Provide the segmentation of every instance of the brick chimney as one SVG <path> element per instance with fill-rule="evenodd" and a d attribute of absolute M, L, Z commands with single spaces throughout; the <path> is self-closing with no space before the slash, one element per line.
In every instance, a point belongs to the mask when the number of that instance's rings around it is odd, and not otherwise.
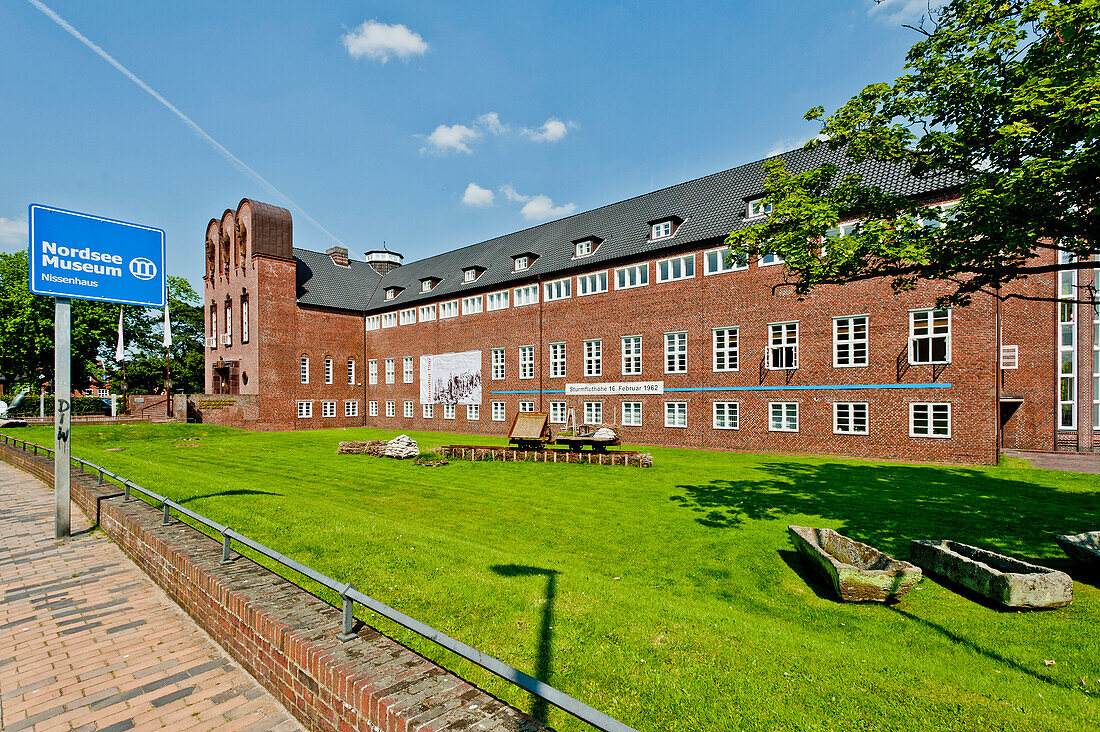
<path fill-rule="evenodd" d="M 348 256 L 349 252 L 347 248 L 336 246 L 326 249 L 326 254 L 330 256 L 335 264 L 346 267 L 349 266 L 349 260 Z"/>

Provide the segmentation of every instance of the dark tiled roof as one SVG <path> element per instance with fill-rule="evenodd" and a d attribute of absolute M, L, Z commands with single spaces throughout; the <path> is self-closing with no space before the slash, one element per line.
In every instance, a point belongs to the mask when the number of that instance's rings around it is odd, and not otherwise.
<path fill-rule="evenodd" d="M 385 275 L 383 286 L 375 289 L 378 277 L 368 265 L 355 261 L 342 279 L 327 273 L 341 268 L 320 262 L 328 256 L 294 249 L 299 259 L 299 302 L 362 311 L 366 296 L 374 293 L 367 309 L 375 312 L 529 282 L 540 276 L 544 280 L 621 261 L 720 240 L 731 231 L 751 224 L 745 218 L 745 201 L 763 195 L 764 170 L 761 160 L 445 253 L 406 264 Z M 812 151 L 798 149 L 779 155 L 790 172 L 804 172 L 830 162 L 890 192 L 915 196 L 956 187 L 961 181 L 950 174 L 915 178 L 902 166 L 872 161 L 853 166 L 842 151 L 832 151 L 822 144 Z M 672 238 L 649 241 L 649 222 L 677 217 L 684 220 Z M 603 240 L 593 254 L 575 259 L 573 242 L 592 236 Z M 527 270 L 513 273 L 513 255 L 530 252 L 539 256 Z M 471 266 L 485 269 L 475 282 L 463 283 L 462 270 Z M 419 281 L 430 276 L 442 280 L 429 293 L 420 292 Z M 385 300 L 383 289 L 390 287 L 404 288 L 393 300 Z M 303 280 L 303 262 L 314 272 Z M 305 287 L 309 296 L 300 295 Z"/>
<path fill-rule="evenodd" d="M 297 265 L 297 298 L 299 303 L 324 307 L 361 311 L 374 293 L 381 277 L 371 266 L 361 261 L 350 261 L 348 267 L 336 265 L 328 254 L 295 248 L 293 252 Z"/>

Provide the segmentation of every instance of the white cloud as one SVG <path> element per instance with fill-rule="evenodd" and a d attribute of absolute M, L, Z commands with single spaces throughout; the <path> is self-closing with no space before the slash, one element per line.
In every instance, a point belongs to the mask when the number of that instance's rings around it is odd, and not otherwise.
<path fill-rule="evenodd" d="M 364 57 L 384 63 L 395 57 L 408 61 L 411 57 L 422 55 L 429 50 L 429 46 L 420 35 L 412 31 L 402 24 L 389 25 L 372 20 L 363 23 L 356 29 L 345 34 L 342 40 L 350 55 L 356 59 Z"/>
<path fill-rule="evenodd" d="M 494 194 L 491 190 L 483 188 L 473 182 L 468 184 L 462 198 L 462 203 L 467 206 L 472 207 L 488 207 L 492 205 L 494 201 Z"/>
<path fill-rule="evenodd" d="M 881 2 L 874 2 L 868 11 L 868 15 L 891 24 L 910 23 L 915 23 L 928 14 L 930 5 L 933 10 L 945 4 L 946 0 L 881 0 Z"/>
<path fill-rule="evenodd" d="M 514 202 L 524 202 L 520 212 L 527 220 L 544 220 L 570 215 L 576 208 L 575 204 L 569 203 L 555 206 L 551 198 L 543 194 L 538 194 L 531 196 L 521 194 L 516 191 L 512 185 L 508 184 L 500 187 L 500 189 L 507 199 Z"/>
<path fill-rule="evenodd" d="M 0 244 L 10 246 L 22 245 L 25 246 L 28 242 L 28 226 L 26 220 L 17 220 L 0 217 Z"/>
<path fill-rule="evenodd" d="M 480 115 L 477 119 L 477 123 L 491 133 L 495 135 L 500 135 L 508 133 L 510 129 L 508 125 L 501 123 L 499 116 L 496 112 L 491 112 Z"/>
<path fill-rule="evenodd" d="M 569 129 L 577 126 L 575 122 L 569 122 L 567 123 L 553 117 L 548 119 L 542 126 L 536 129 L 524 127 L 520 132 L 527 138 L 537 142 L 556 142 L 565 137 Z"/>
<path fill-rule="evenodd" d="M 811 138 L 796 136 L 779 139 L 774 142 L 764 157 L 770 157 L 774 156 L 803 147 Z M 814 137 L 820 140 L 828 139 L 823 135 L 819 134 Z"/>
<path fill-rule="evenodd" d="M 422 151 L 428 150 L 438 154 L 445 154 L 457 152 L 472 153 L 469 144 L 475 142 L 483 135 L 479 130 L 465 125 L 457 124 L 455 125 L 439 125 L 427 138 L 427 146 Z"/>

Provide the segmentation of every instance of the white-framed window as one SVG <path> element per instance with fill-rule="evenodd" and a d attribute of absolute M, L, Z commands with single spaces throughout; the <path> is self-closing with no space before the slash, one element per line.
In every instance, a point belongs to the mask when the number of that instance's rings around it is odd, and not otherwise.
<path fill-rule="evenodd" d="M 741 258 L 732 258 L 729 248 L 722 248 L 714 249 L 704 252 L 704 275 L 706 276 L 742 270 L 748 269 L 747 259 Z"/>
<path fill-rule="evenodd" d="M 584 275 L 578 275 L 577 280 L 577 297 L 607 292 L 608 288 L 608 275 L 607 271 L 603 271 Z"/>
<path fill-rule="evenodd" d="M 728 327 L 726 328 L 713 328 L 712 333 L 712 347 L 713 353 L 712 366 L 713 372 L 722 372 L 737 371 L 739 367 L 739 354 L 738 327 Z"/>
<path fill-rule="evenodd" d="M 528 269 L 530 265 L 530 259 L 528 255 L 522 255 L 514 258 L 514 271 L 522 271 Z"/>
<path fill-rule="evenodd" d="M 446 419 L 452 420 L 456 419 L 456 404 L 443 404 L 443 418 Z"/>
<path fill-rule="evenodd" d="M 924 309 L 910 311 L 909 359 L 911 365 L 948 363 L 951 361 L 950 309 Z"/>
<path fill-rule="evenodd" d="M 212 302 L 210 307 L 211 319 L 211 337 L 213 345 L 211 347 L 215 349 L 217 348 L 219 334 L 218 333 L 218 312 L 216 303 Z"/>
<path fill-rule="evenodd" d="M 785 259 L 774 252 L 765 252 L 758 258 L 758 266 L 762 267 L 767 266 L 785 264 Z"/>
<path fill-rule="evenodd" d="M 535 375 L 534 354 L 534 345 L 519 346 L 519 355 L 520 379 L 533 379 Z"/>
<path fill-rule="evenodd" d="M 670 401 L 665 403 L 665 427 L 678 428 L 687 428 L 687 402 L 679 401 Z"/>
<path fill-rule="evenodd" d="M 584 423 L 590 425 L 600 425 L 603 423 L 602 412 L 603 401 L 589 401 L 583 403 Z"/>
<path fill-rule="evenodd" d="M 408 325 L 417 323 L 416 308 L 410 308 L 400 311 L 399 316 L 399 321 L 400 325 Z"/>
<path fill-rule="evenodd" d="M 682 332 L 664 333 L 665 357 L 665 373 L 687 373 L 687 332 Z"/>
<path fill-rule="evenodd" d="M 1059 429 L 1075 429 L 1077 425 L 1077 365 L 1076 361 L 1077 339 L 1077 306 L 1076 270 L 1058 272 L 1058 297 L 1063 301 L 1058 303 L 1058 371 L 1059 387 L 1057 420 Z M 1074 261 L 1074 256 L 1066 252 L 1059 252 L 1059 263 L 1068 263 Z"/>
<path fill-rule="evenodd" d="M 644 263 L 615 269 L 615 290 L 629 289 L 649 285 L 649 263 Z"/>
<path fill-rule="evenodd" d="M 491 421 L 504 421 L 506 416 L 506 407 L 505 402 L 492 402 L 491 407 Z"/>
<path fill-rule="evenodd" d="M 242 295 L 240 303 L 241 317 L 241 343 L 248 343 L 250 335 L 249 306 L 249 297 L 246 295 Z"/>
<path fill-rule="evenodd" d="M 769 402 L 769 431 L 778 431 L 797 432 L 799 429 L 799 402 Z"/>
<path fill-rule="evenodd" d="M 478 268 L 468 268 L 463 270 L 463 282 L 467 283 L 472 282 L 476 280 L 479 274 Z"/>
<path fill-rule="evenodd" d="M 495 311 L 509 308 L 509 290 L 490 293 L 486 296 L 486 311 Z"/>
<path fill-rule="evenodd" d="M 326 400 L 322 402 L 322 418 L 332 418 L 336 417 L 336 400 Z"/>
<path fill-rule="evenodd" d="M 550 302 L 570 298 L 572 290 L 571 283 L 571 278 L 566 278 L 544 283 L 544 298 L 546 302 Z"/>
<path fill-rule="evenodd" d="M 642 423 L 641 418 L 642 402 L 638 401 L 624 401 L 621 406 L 622 412 L 622 426 L 641 426 Z"/>
<path fill-rule="evenodd" d="M 359 413 L 359 402 L 356 400 L 345 400 L 344 405 L 345 417 L 357 417 Z"/>
<path fill-rule="evenodd" d="M 300 383 L 305 384 L 309 384 L 309 358 L 304 356 L 300 357 Z"/>
<path fill-rule="evenodd" d="M 421 293 L 426 293 L 431 291 L 434 286 L 434 282 L 429 279 L 421 280 Z"/>
<path fill-rule="evenodd" d="M 462 315 L 469 315 L 478 314 L 483 312 L 483 299 L 480 295 L 468 297 L 462 299 Z"/>
<path fill-rule="evenodd" d="M 436 318 L 436 307 L 433 303 L 429 305 L 423 305 L 419 307 L 418 313 L 419 321 L 422 322 L 434 321 Z"/>
<path fill-rule="evenodd" d="M 624 336 L 621 341 L 622 371 L 622 375 L 640 375 L 642 372 L 641 335 Z"/>
<path fill-rule="evenodd" d="M 656 261 L 657 282 L 661 283 L 694 278 L 695 254 L 690 254 Z"/>
<path fill-rule="evenodd" d="M 354 359 L 347 359 L 347 380 L 348 385 L 356 385 L 356 365 Z"/>
<path fill-rule="evenodd" d="M 369 416 L 375 417 L 378 416 L 378 402 L 373 400 L 368 402 L 368 410 Z"/>
<path fill-rule="evenodd" d="M 504 380 L 506 377 L 506 353 L 504 348 L 495 348 L 491 350 L 491 376 L 492 380 Z"/>
<path fill-rule="evenodd" d="M 521 401 L 519 404 L 519 411 L 522 413 L 533 413 L 535 410 L 535 405 L 533 401 Z"/>
<path fill-rule="evenodd" d="M 395 358 L 387 358 L 385 361 L 385 384 L 393 384 L 396 382 L 395 373 Z"/>
<path fill-rule="evenodd" d="M 549 405 L 549 422 L 556 424 L 565 424 L 567 417 L 567 402 L 553 401 Z"/>
<path fill-rule="evenodd" d="M 312 418 L 312 401 L 307 401 L 299 400 L 297 403 L 297 414 L 298 418 Z"/>
<path fill-rule="evenodd" d="M 1100 293 L 1095 293 L 1093 304 L 1093 417 L 1094 429 L 1100 431 Z M 1094 273 L 1094 287 L 1100 288 L 1100 268 L 1095 268 Z"/>
<path fill-rule="evenodd" d="M 539 303 L 539 296 L 538 285 L 527 285 L 529 286 L 518 287 L 514 289 L 514 307 L 520 307 Z"/>
<path fill-rule="evenodd" d="M 384 294 L 385 300 L 390 300 L 395 299 L 401 290 L 400 288 L 386 288 Z"/>
<path fill-rule="evenodd" d="M 423 404 L 422 407 L 422 414 L 423 418 L 433 418 L 434 414 L 434 404 Z"/>
<path fill-rule="evenodd" d="M 851 222 L 853 223 L 842 224 L 830 229 L 826 231 L 823 237 L 821 252 L 823 257 L 827 255 L 830 241 L 836 239 L 851 235 L 859 228 L 861 222 Z"/>
<path fill-rule="evenodd" d="M 387 400 L 385 404 L 385 417 L 395 417 L 396 413 L 396 400 Z"/>
<path fill-rule="evenodd" d="M 414 382 L 414 361 L 413 357 L 403 357 L 403 383 L 409 384 Z"/>
<path fill-rule="evenodd" d="M 567 372 L 566 351 L 566 343 L 551 343 L 549 346 L 550 378 L 564 378 Z"/>
<path fill-rule="evenodd" d="M 366 331 L 374 331 L 380 329 L 380 315 L 373 315 L 369 316 L 365 319 L 365 327 Z"/>
<path fill-rule="evenodd" d="M 99 387 L 96 391 L 98 397 L 105 398 L 110 396 L 110 390 L 107 388 Z"/>
<path fill-rule="evenodd" d="M 1018 345 L 1002 345 L 1001 349 L 1000 366 L 1001 369 L 1010 370 L 1018 369 Z"/>
<path fill-rule="evenodd" d="M 717 401 L 712 403 L 712 425 L 714 429 L 720 429 L 735 430 L 739 429 L 739 403 L 735 401 Z"/>
<path fill-rule="evenodd" d="M 586 240 L 580 241 L 575 243 L 575 248 L 574 257 L 577 258 L 590 255 L 595 249 L 595 242 L 591 238 Z"/>
<path fill-rule="evenodd" d="M 333 359 L 327 356 L 324 360 L 324 384 L 334 384 L 334 366 Z"/>
<path fill-rule="evenodd" d="M 865 435 L 869 434 L 869 419 L 868 404 L 864 402 L 835 402 L 833 406 L 834 426 L 834 434 Z"/>
<path fill-rule="evenodd" d="M 584 340 L 584 375 L 587 377 L 597 377 L 602 375 L 602 340 L 598 339 Z"/>
<path fill-rule="evenodd" d="M 671 220 L 667 220 L 651 224 L 650 240 L 657 240 L 671 237 L 673 234 L 673 223 Z"/>
<path fill-rule="evenodd" d="M 381 326 L 383 329 L 395 327 L 398 325 L 398 312 L 383 313 L 381 317 L 382 319 Z"/>
<path fill-rule="evenodd" d="M 951 403 L 910 403 L 910 437 L 951 438 Z"/>
<path fill-rule="evenodd" d="M 798 322 L 769 323 L 768 368 L 772 370 L 786 370 L 798 368 Z"/>
<path fill-rule="evenodd" d="M 415 413 L 415 405 L 414 401 L 410 400 L 405 400 L 403 403 L 403 416 L 406 418 L 413 418 Z"/>
<path fill-rule="evenodd" d="M 232 315 L 232 304 L 231 300 L 227 300 L 225 304 L 225 331 L 223 341 L 226 345 L 232 345 L 232 326 L 233 322 Z"/>
<path fill-rule="evenodd" d="M 457 300 L 441 302 L 438 307 L 439 313 L 438 315 L 440 319 L 445 319 L 457 317 L 459 314 L 459 301 Z"/>
<path fill-rule="evenodd" d="M 368 385 L 377 385 L 378 381 L 378 364 L 377 359 L 370 359 L 368 362 Z"/>
<path fill-rule="evenodd" d="M 767 215 L 772 212 L 772 204 L 765 202 L 763 197 L 750 200 L 747 202 L 748 218 L 754 218 Z"/>
<path fill-rule="evenodd" d="M 869 365 L 869 339 L 868 316 L 864 315 L 836 317 L 833 320 L 833 367 L 861 367 Z"/>
<path fill-rule="evenodd" d="M 480 405 L 470 404 L 466 406 L 466 416 L 468 421 L 479 421 L 480 417 Z"/>

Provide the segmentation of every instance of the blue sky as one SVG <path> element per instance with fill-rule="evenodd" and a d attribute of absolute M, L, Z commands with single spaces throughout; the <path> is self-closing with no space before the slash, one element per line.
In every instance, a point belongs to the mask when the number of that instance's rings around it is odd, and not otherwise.
<path fill-rule="evenodd" d="M 919 17 L 925 0 L 786 2 L 476 2 L 220 2 L 154 3 L 125 0 L 39 0 L 153 89 L 294 203 L 290 204 L 234 164 L 172 112 L 26 0 L 6 0 L 0 13 L 0 251 L 25 249 L 27 205 L 41 203 L 161 227 L 167 232 L 169 273 L 187 276 L 200 292 L 205 224 L 245 196 L 292 207 L 296 246 L 323 250 L 333 243 L 305 212 L 359 257 L 384 243 L 412 260 L 758 159 L 797 145 L 817 131 L 801 114 L 818 103 L 832 109 L 868 83 L 897 77 L 915 33 L 900 26 Z"/>

